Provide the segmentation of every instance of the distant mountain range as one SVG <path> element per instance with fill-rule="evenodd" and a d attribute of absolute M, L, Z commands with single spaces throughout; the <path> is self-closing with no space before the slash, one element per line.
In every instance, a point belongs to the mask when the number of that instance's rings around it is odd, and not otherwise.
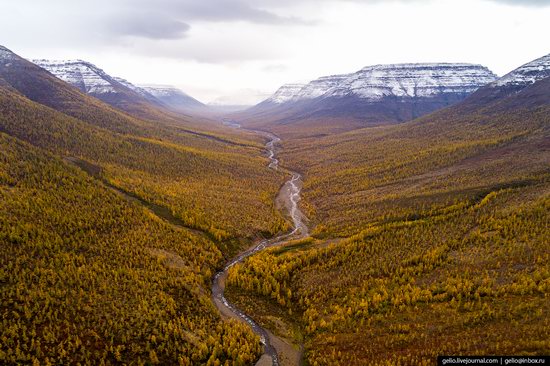
<path fill-rule="evenodd" d="M 206 107 L 202 103 L 186 94 L 173 86 L 159 86 L 155 85 L 137 86 L 124 79 L 111 76 L 98 67 L 88 62 L 80 60 L 64 60 L 60 61 L 39 59 L 32 62 L 48 71 L 60 79 L 76 87 L 86 93 L 122 109 L 127 110 L 129 106 L 142 103 L 151 103 L 160 107 L 164 107 L 177 112 L 186 112 Z"/>
<path fill-rule="evenodd" d="M 136 89 L 140 89 L 151 95 L 166 106 L 176 111 L 180 111 L 184 112 L 202 109 L 206 107 L 203 103 L 192 97 L 174 86 L 164 85 L 141 85 Z"/>
<path fill-rule="evenodd" d="M 411 63 L 367 66 L 353 73 L 320 77 L 307 83 L 285 84 L 266 100 L 242 112 L 243 106 L 231 108 L 223 105 L 205 105 L 177 88 L 165 85 L 137 85 L 119 77 L 111 76 L 93 64 L 82 60 L 57 61 L 41 59 L 31 61 L 57 78 L 116 108 L 141 118 L 155 119 L 160 115 L 164 118 L 170 117 L 170 113 L 208 115 L 208 110 L 214 115 L 224 114 L 233 116 L 245 125 L 256 127 L 280 125 L 300 125 L 305 128 L 321 125 L 327 126 L 334 125 L 340 130 L 375 125 L 399 123 L 414 119 L 462 101 L 473 94 L 475 98 L 470 100 L 470 105 L 482 105 L 519 91 L 525 87 L 550 75 L 550 54 L 524 65 L 500 78 L 486 67 L 480 65 L 463 63 Z M 0 60 L 17 60 L 17 56 L 4 47 L 0 47 Z M 47 102 L 53 103 L 57 97 L 51 95 Z M 40 88 L 33 88 L 34 94 Z M 29 73 L 31 68 L 24 66 Z M 45 95 L 39 97 L 49 98 Z"/>
<path fill-rule="evenodd" d="M 354 73 L 322 77 L 305 84 L 285 84 L 269 98 L 248 110 L 245 116 L 256 118 L 262 117 L 284 123 L 294 120 L 325 118 L 347 118 L 360 119 L 364 124 L 392 123 L 401 122 L 415 118 L 460 101 L 479 88 L 496 80 L 497 76 L 485 66 L 461 63 L 414 63 L 368 66 Z"/>

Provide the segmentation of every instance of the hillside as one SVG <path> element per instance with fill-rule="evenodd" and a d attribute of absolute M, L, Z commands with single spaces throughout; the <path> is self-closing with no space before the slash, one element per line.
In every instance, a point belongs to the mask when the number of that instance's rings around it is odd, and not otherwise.
<path fill-rule="evenodd" d="M 169 121 L 158 126 L 150 122 L 136 119 L 84 94 L 41 69 L 11 53 L 9 62 L 0 63 L 0 75 L 10 86 L 0 88 L 0 130 L 4 132 L 64 157 L 77 158 L 99 167 L 101 179 L 147 202 L 165 207 L 189 226 L 205 231 L 218 240 L 224 251 L 236 250 L 241 240 L 262 234 L 269 235 L 277 232 L 284 222 L 272 201 L 284 176 L 265 169 L 266 159 L 261 156 L 261 144 L 256 136 L 251 142 L 245 134 L 237 135 L 235 131 L 219 126 L 212 132 L 203 132 L 181 124 L 172 125 Z M 247 211 L 257 212 L 255 216 L 245 216 Z M 227 137 L 219 132 L 228 130 Z"/>
<path fill-rule="evenodd" d="M 210 300 L 211 277 L 227 259 L 259 237 L 270 236 L 287 229 L 288 223 L 272 202 L 286 174 L 267 169 L 268 158 L 262 155 L 263 137 L 220 125 L 203 125 L 200 119 L 190 121 L 179 117 L 150 121 L 136 118 L 80 91 L 2 47 L 0 61 L 0 215 L 2 317 L 0 362 L 8 364 L 122 363 L 153 364 L 250 364 L 262 354 L 259 339 L 246 325 L 232 321 L 223 321 Z"/>
<path fill-rule="evenodd" d="M 177 93 L 171 88 L 171 100 L 166 94 L 166 87 L 163 95 L 158 88 L 144 87 L 137 86 L 122 78 L 111 76 L 94 64 L 81 60 L 51 60 L 41 59 L 32 61 L 33 63 L 48 71 L 56 77 L 77 88 L 84 93 L 99 99 L 112 106 L 140 118 L 156 120 L 176 117 L 169 110 L 187 113 L 203 104 L 181 92 Z M 174 100 L 175 96 L 180 98 Z"/>
<path fill-rule="evenodd" d="M 0 329 L 0 359 L 3 364 L 131 363 L 196 364 L 210 361 L 249 362 L 257 358 L 260 350 L 259 339 L 242 324 L 222 321 L 210 303 L 207 291 L 212 273 L 222 260 L 222 254 L 211 240 L 184 228 L 170 225 L 139 205 L 131 203 L 75 167 L 52 155 L 0 132 L 0 282 L 2 325 Z"/>
<path fill-rule="evenodd" d="M 549 253 L 550 181 L 550 79 L 543 76 L 490 100 L 483 100 L 486 88 L 502 87 L 490 84 L 456 105 L 401 125 L 359 129 L 342 133 L 311 137 L 297 129 L 289 128 L 283 141 L 282 164 L 295 168 L 304 175 L 303 207 L 310 220 L 313 238 L 290 243 L 279 249 L 270 249 L 233 268 L 228 278 L 230 298 L 271 331 L 304 343 L 307 363 L 322 365 L 379 365 L 398 364 L 431 365 L 435 356 L 443 354 L 546 354 L 550 349 L 548 329 L 550 311 L 547 300 L 550 281 Z"/>
<path fill-rule="evenodd" d="M 82 85 L 83 91 L 78 88 L 83 78 L 80 74 L 75 86 L 65 82 L 44 69 L 26 60 L 3 46 L 0 46 L 0 76 L 6 84 L 33 101 L 47 106 L 88 123 L 120 133 L 129 133 L 149 137 L 155 136 L 160 138 L 173 140 L 182 135 L 199 135 L 211 139 L 240 143 L 260 142 L 257 136 L 225 129 L 207 118 L 191 116 L 173 112 L 163 107 L 158 105 L 159 101 L 152 102 L 143 97 L 138 95 L 120 82 L 105 74 L 105 78 L 112 81 L 113 85 L 109 84 L 109 88 L 116 88 L 120 93 L 107 93 L 105 102 L 84 92 L 98 86 L 97 74 L 92 79 L 92 84 L 88 79 L 88 89 Z M 99 68 L 97 73 L 104 74 Z"/>

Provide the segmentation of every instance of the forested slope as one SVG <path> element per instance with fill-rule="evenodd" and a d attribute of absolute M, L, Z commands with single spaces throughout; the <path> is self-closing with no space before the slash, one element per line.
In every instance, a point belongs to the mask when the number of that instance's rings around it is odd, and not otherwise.
<path fill-rule="evenodd" d="M 221 322 L 209 298 L 208 290 L 211 275 L 222 260 L 222 255 L 213 242 L 203 236 L 169 225 L 135 204 L 131 204 L 78 169 L 43 151 L 0 133 L 0 281 L 2 325 L 0 329 L 0 361 L 5 364 L 37 363 L 42 364 L 88 363 L 93 364 L 124 362 L 148 364 L 215 364 L 216 359 L 234 364 L 249 362 L 257 356 L 260 349 L 259 341 L 245 325 Z"/>
<path fill-rule="evenodd" d="M 374 225 L 354 236 L 327 247 L 313 242 L 263 252 L 232 269 L 228 281 L 233 300 L 278 334 L 292 335 L 298 340 L 304 339 L 307 363 L 313 365 L 433 365 L 436 356 L 446 354 L 478 355 L 497 354 L 519 354 L 526 355 L 547 354 L 550 349 L 550 309 L 548 299 L 550 288 L 549 244 L 550 190 L 548 180 L 528 187 L 495 190 L 470 207 L 454 208 L 445 213 L 414 220 Z"/>
<path fill-rule="evenodd" d="M 324 225 L 317 227 L 318 232 L 325 230 L 333 235 L 350 235 L 369 223 L 421 216 L 461 201 L 466 203 L 495 188 L 538 179 L 547 175 L 550 162 L 549 144 L 550 130 L 550 80 L 544 80 L 518 93 L 492 104 L 473 108 L 471 100 L 399 126 L 363 129 L 321 138 L 290 139 L 283 143 L 282 160 L 288 165 L 298 167 L 305 175 L 304 197 L 310 204 L 310 216 Z M 530 95 L 543 88 L 546 92 L 535 103 Z M 525 104 L 524 99 L 530 100 L 533 105 Z"/>
<path fill-rule="evenodd" d="M 546 79 L 520 91 L 485 104 L 473 99 L 400 126 L 363 129 L 319 138 L 304 138 L 298 133 L 284 142 L 283 164 L 298 168 L 304 175 L 303 203 L 313 226 L 313 238 L 262 253 L 233 268 L 228 278 L 230 297 L 272 330 L 304 342 L 307 362 L 312 365 L 433 365 L 435 356 L 445 354 L 547 354 L 550 350 L 548 297 L 550 293 L 550 226 L 550 79 Z"/>
<path fill-rule="evenodd" d="M 221 240 L 232 239 L 260 232 L 275 233 L 283 223 L 282 219 L 277 223 L 277 214 L 272 201 L 284 176 L 266 170 L 260 149 L 206 140 L 201 149 L 191 144 L 176 144 L 157 139 L 134 136 L 128 134 L 120 135 L 88 124 L 32 102 L 7 90 L 0 90 L 0 130 L 64 156 L 77 157 L 98 165 L 103 169 L 103 176 L 113 184 L 137 195 L 144 199 L 167 207 L 191 226 L 207 231 Z M 255 216 L 249 215 L 254 210 Z"/>
<path fill-rule="evenodd" d="M 211 278 L 230 256 L 261 236 L 270 236 L 286 228 L 287 224 L 272 202 L 286 175 L 266 168 L 262 137 L 217 125 L 201 125 L 201 120 L 188 121 L 184 118 L 145 120 L 136 118 L 85 95 L 17 56 L 4 56 L 0 63 L 0 278 L 2 326 L 0 332 L 0 363 L 13 364 L 31 363 L 46 364 L 84 363 L 89 364 L 251 364 L 262 350 L 258 339 L 244 324 L 222 321 L 210 298 Z"/>

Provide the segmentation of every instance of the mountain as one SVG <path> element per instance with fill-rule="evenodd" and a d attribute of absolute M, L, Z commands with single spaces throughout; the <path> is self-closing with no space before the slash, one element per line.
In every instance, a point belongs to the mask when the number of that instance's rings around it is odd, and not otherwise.
<path fill-rule="evenodd" d="M 81 60 L 54 60 L 39 59 L 30 61 L 45 69 L 60 79 L 65 81 L 78 88 L 83 92 L 98 97 L 110 94 L 117 94 L 123 92 L 126 87 L 120 83 L 101 69 L 91 63 Z"/>
<path fill-rule="evenodd" d="M 197 109 L 202 109 L 206 107 L 203 103 L 185 93 L 176 87 L 163 85 L 141 85 L 135 89 L 141 90 L 145 93 L 152 96 L 162 103 L 162 104 L 175 111 L 185 112 Z"/>
<path fill-rule="evenodd" d="M 481 88 L 468 99 L 469 103 L 473 106 L 486 104 L 504 97 L 512 95 L 518 92 L 540 80 L 550 77 L 550 53 L 523 65 L 507 74 L 495 81 Z"/>
<path fill-rule="evenodd" d="M 76 87 L 81 91 L 97 98 L 117 108 L 125 111 L 138 117 L 152 119 L 167 118 L 166 111 L 185 112 L 202 107 L 202 103 L 173 87 L 137 86 L 122 78 L 111 76 L 101 69 L 93 64 L 82 60 L 64 60 L 60 61 L 39 59 L 31 61 L 48 71 L 58 78 Z"/>
<path fill-rule="evenodd" d="M 124 94 L 120 94 L 115 98 L 107 99 L 111 104 L 86 93 L 57 77 L 43 68 L 17 55 L 5 47 L 1 47 L 0 66 L 0 85 L 11 88 L 29 99 L 92 125 L 98 126 L 115 132 L 136 134 L 149 137 L 155 135 L 165 138 L 173 138 L 174 134 L 170 126 L 177 126 L 181 132 L 196 134 L 199 130 L 204 135 L 214 139 L 220 139 L 220 128 L 217 123 L 203 117 L 194 117 L 173 112 L 158 104 L 151 103 L 147 99 L 115 80 L 112 87 L 118 90 L 124 90 Z M 99 90 L 98 84 L 103 82 L 87 83 L 89 90 Z M 112 103 L 116 100 L 122 103 Z"/>
<path fill-rule="evenodd" d="M 296 100 L 298 93 L 308 84 L 302 83 L 291 83 L 289 84 L 285 84 L 278 89 L 274 94 L 267 99 L 264 103 L 276 104 L 280 104 L 290 102 Z"/>
<path fill-rule="evenodd" d="M 105 72 L 93 64 L 82 60 L 47 60 L 41 59 L 31 61 L 48 71 L 58 78 L 76 87 L 82 92 L 97 98 L 115 107 L 136 115 L 147 118 L 150 113 L 151 108 L 159 108 L 163 107 L 162 103 L 144 90 L 135 86 L 129 82 L 123 79 L 110 76 Z"/>
<path fill-rule="evenodd" d="M 78 89 L 63 81 L 41 67 L 17 55 L 5 47 L 0 46 L 0 78 L 11 88 L 29 99 L 91 124 L 114 131 L 125 132 L 134 131 L 145 128 L 145 123 L 132 117 L 105 103 L 82 92 Z M 100 86 L 96 84 L 94 90 L 100 90 Z M 142 107 L 147 108 L 149 104 L 143 103 Z"/>
<path fill-rule="evenodd" d="M 532 61 L 514 70 L 491 84 L 491 87 L 509 87 L 513 86 L 520 87 L 525 87 L 545 78 L 550 77 L 550 54 L 549 54 Z"/>
<path fill-rule="evenodd" d="M 139 86 L 137 86 L 133 84 L 127 80 L 119 77 L 113 77 L 114 80 L 126 87 L 132 90 L 148 100 L 154 103 L 159 103 L 160 101 L 153 95 L 143 88 Z"/>
<path fill-rule="evenodd" d="M 327 118 L 345 118 L 359 120 L 365 125 L 370 124 L 395 123 L 413 119 L 444 107 L 457 103 L 479 88 L 496 80 L 496 75 L 484 66 L 461 63 L 411 63 L 407 64 L 376 65 L 366 67 L 354 73 L 321 77 L 308 83 L 302 87 L 298 84 L 289 84 L 282 87 L 271 97 L 246 112 L 245 117 L 255 118 L 262 117 L 276 123 L 289 123 L 297 120 Z"/>

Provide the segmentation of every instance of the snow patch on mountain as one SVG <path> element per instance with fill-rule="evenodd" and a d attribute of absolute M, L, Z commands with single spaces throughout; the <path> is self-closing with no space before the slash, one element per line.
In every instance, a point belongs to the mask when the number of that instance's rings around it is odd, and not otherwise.
<path fill-rule="evenodd" d="M 514 70 L 490 85 L 494 87 L 507 86 L 509 85 L 514 86 L 527 86 L 547 77 L 550 77 L 550 54 L 542 57 L 528 63 Z"/>
<path fill-rule="evenodd" d="M 178 95 L 189 96 L 179 89 L 173 86 L 167 85 L 140 85 L 139 88 L 158 98 L 167 97 Z"/>
<path fill-rule="evenodd" d="M 365 67 L 357 72 L 349 74 L 326 76 L 312 81 L 300 88 L 298 84 L 288 84 L 283 86 L 272 96 L 267 100 L 279 104 L 307 99 L 354 96 L 362 99 L 374 101 L 390 96 L 399 97 L 431 97 L 447 93 L 467 94 L 476 90 L 480 87 L 496 80 L 497 76 L 484 66 L 464 63 L 409 63 L 405 64 L 377 65 Z"/>
<path fill-rule="evenodd" d="M 401 64 L 379 65 L 366 67 L 346 78 L 340 83 L 327 92 L 324 96 L 339 97 L 351 94 L 363 99 L 376 100 L 389 96 L 404 97 L 430 97 L 446 93 L 470 93 L 482 86 L 494 81 L 497 77 L 488 68 L 478 65 L 459 63 L 437 63 L 431 64 L 423 63 L 421 64 Z"/>
<path fill-rule="evenodd" d="M 289 83 L 282 86 L 266 101 L 277 104 L 281 104 L 293 100 L 300 91 L 307 84 L 303 83 Z"/>
<path fill-rule="evenodd" d="M 2 46 L 0 46 L 0 60 L 7 61 L 12 60 L 15 58 L 15 54 L 13 52 L 6 48 Z"/>
<path fill-rule="evenodd" d="M 351 74 L 344 74 L 342 75 L 335 75 L 322 77 L 317 79 L 310 82 L 306 85 L 298 92 L 293 100 L 313 99 L 324 95 L 328 92 L 333 88 L 338 86 L 342 82 L 348 78 L 349 78 Z"/>
<path fill-rule="evenodd" d="M 113 85 L 111 77 L 102 70 L 90 63 L 82 60 L 50 60 L 41 59 L 37 60 L 32 60 L 32 62 L 45 69 L 60 79 L 72 85 L 89 94 L 96 94 L 115 93 L 116 91 Z"/>
<path fill-rule="evenodd" d="M 143 88 L 134 84 L 133 84 L 125 79 L 118 77 L 113 77 L 114 80 L 126 87 L 137 93 L 142 96 L 149 98 L 153 96 L 149 93 Z"/>

